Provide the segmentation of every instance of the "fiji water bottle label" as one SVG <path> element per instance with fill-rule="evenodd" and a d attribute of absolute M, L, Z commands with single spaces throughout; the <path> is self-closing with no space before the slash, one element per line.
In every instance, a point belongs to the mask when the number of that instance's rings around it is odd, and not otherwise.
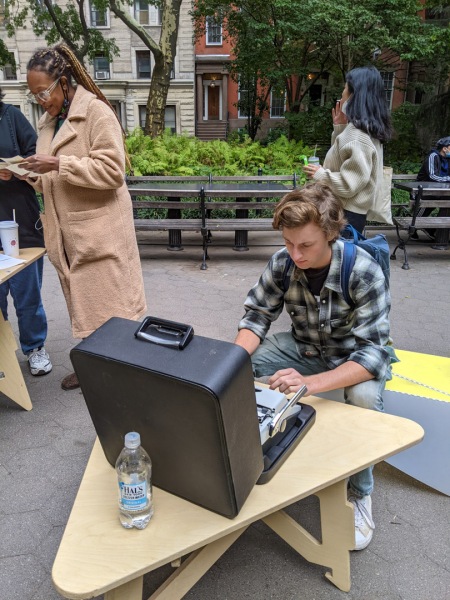
<path fill-rule="evenodd" d="M 123 482 L 119 482 L 120 496 L 121 505 L 124 510 L 133 511 L 138 511 L 146 509 L 148 505 L 147 494 L 147 483 L 145 480 L 137 484 L 127 484 Z"/>

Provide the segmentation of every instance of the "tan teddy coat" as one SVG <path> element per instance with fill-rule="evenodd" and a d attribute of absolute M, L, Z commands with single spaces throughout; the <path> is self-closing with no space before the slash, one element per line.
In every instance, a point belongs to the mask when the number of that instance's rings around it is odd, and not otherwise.
<path fill-rule="evenodd" d="M 78 84 L 66 121 L 54 137 L 56 119 L 46 113 L 39 122 L 38 131 L 37 154 L 45 154 L 59 157 L 59 172 L 53 171 L 40 177 L 35 186 L 44 193 L 44 213 L 41 217 L 44 228 L 45 245 L 50 260 L 57 270 L 69 311 L 74 338 L 84 338 L 113 316 L 136 320 L 146 312 L 146 305 L 140 261 L 134 229 L 131 199 L 124 181 L 124 153 L 121 128 L 110 108 Z"/>

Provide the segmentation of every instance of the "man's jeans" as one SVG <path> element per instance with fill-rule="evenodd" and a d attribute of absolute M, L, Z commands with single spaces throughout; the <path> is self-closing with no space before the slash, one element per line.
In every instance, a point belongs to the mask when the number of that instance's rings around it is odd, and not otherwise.
<path fill-rule="evenodd" d="M 301 356 L 298 351 L 295 340 L 290 332 L 283 332 L 266 337 L 264 341 L 251 357 L 255 378 L 271 375 L 282 369 L 292 368 L 305 376 L 321 373 L 331 370 L 320 357 L 311 357 Z M 344 393 L 345 403 L 356 406 L 379 411 L 383 411 L 383 400 L 382 395 L 384 390 L 386 379 L 374 379 L 345 388 Z M 372 494 L 373 488 L 373 467 L 369 467 L 360 472 L 353 475 L 349 478 L 349 487 L 351 492 L 359 497 Z"/>
<path fill-rule="evenodd" d="M 27 354 L 33 350 L 44 345 L 47 335 L 47 321 L 41 298 L 41 291 L 43 268 L 43 257 L 42 257 L 0 285 L 0 306 L 4 319 L 8 319 L 7 302 L 8 293 L 12 295 L 18 321 L 20 345 L 23 353 Z"/>

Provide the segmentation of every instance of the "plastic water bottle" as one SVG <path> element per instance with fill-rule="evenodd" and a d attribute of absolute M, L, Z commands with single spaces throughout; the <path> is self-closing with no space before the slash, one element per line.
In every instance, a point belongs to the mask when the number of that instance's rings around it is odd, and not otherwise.
<path fill-rule="evenodd" d="M 119 516 L 121 524 L 126 528 L 144 529 L 148 524 L 153 514 L 152 485 L 152 466 L 150 458 L 146 451 L 141 446 L 140 433 L 130 432 L 125 435 L 125 445 L 116 462 L 116 469 L 118 477 L 119 495 Z"/>

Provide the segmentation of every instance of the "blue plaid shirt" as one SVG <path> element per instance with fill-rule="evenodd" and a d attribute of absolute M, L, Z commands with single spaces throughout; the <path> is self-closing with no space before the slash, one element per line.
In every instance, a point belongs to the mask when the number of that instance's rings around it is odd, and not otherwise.
<path fill-rule="evenodd" d="M 263 341 L 272 323 L 278 318 L 284 305 L 292 321 L 292 333 L 302 356 L 320 356 L 331 369 L 349 360 L 359 363 L 377 378 L 384 377 L 390 361 L 390 354 L 385 348 L 389 340 L 389 324 L 390 296 L 388 285 L 380 266 L 369 254 L 357 247 L 355 264 L 350 277 L 349 290 L 354 307 L 350 307 L 345 301 L 341 286 L 341 265 L 343 253 L 343 242 L 339 240 L 332 244 L 332 257 L 328 275 L 320 293 L 320 301 L 316 299 L 309 288 L 306 276 L 302 270 L 294 266 L 286 292 L 283 281 L 286 263 L 289 257 L 286 247 L 273 255 L 258 282 L 250 291 L 244 305 L 246 313 L 239 325 L 239 329 L 249 329 Z"/>

